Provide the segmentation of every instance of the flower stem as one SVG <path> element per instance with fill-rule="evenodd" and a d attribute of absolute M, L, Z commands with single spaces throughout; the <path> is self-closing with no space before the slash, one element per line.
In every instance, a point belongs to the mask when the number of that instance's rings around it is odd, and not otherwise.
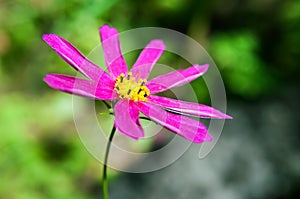
<path fill-rule="evenodd" d="M 107 102 L 103 100 L 104 101 L 102 101 L 109 110 L 111 107 L 109 104 L 108 102 L 107 104 Z"/>
<path fill-rule="evenodd" d="M 113 126 L 113 127 L 110 134 L 108 143 L 107 144 L 105 155 L 104 163 L 103 168 L 102 184 L 103 194 L 103 199 L 108 199 L 108 192 L 107 175 L 107 165 L 109 152 L 112 141 L 116 130 L 115 126 Z"/>

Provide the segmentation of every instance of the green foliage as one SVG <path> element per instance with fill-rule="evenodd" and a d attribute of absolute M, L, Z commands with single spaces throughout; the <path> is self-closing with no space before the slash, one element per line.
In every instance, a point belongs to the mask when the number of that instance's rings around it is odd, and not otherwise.
<path fill-rule="evenodd" d="M 210 49 L 213 57 L 216 61 L 219 68 L 220 68 L 226 83 L 227 83 L 229 89 L 237 95 L 241 95 L 247 97 L 255 97 L 265 92 L 270 88 L 271 82 L 271 75 L 268 73 L 264 64 L 257 55 L 257 50 L 259 49 L 258 42 L 257 38 L 252 34 L 248 32 L 234 32 L 236 33 L 219 34 L 212 37 Z"/>
<path fill-rule="evenodd" d="M 68 122 L 72 116 L 72 111 L 70 103 L 70 98 L 66 98 L 66 96 L 48 95 L 38 99 L 33 99 L 26 97 L 19 93 L 13 93 L 0 98 L 0 119 L 1 123 L 0 128 L 1 135 L 0 144 L 1 148 L 0 169 L 1 176 L 0 187 L 0 195 L 9 198 L 85 198 L 87 194 L 83 194 L 79 180 L 86 175 L 84 171 L 89 169 L 93 162 L 87 154 L 75 133 L 75 129 L 67 126 Z M 93 176 L 89 177 L 95 180 L 98 173 Z M 51 118 L 51 124 L 48 122 Z"/>

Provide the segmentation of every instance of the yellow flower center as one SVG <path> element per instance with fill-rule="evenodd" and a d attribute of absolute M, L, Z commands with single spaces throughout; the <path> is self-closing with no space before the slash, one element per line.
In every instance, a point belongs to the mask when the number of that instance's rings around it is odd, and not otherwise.
<path fill-rule="evenodd" d="M 148 95 L 149 97 L 150 93 L 149 89 L 145 86 L 146 80 L 147 79 L 139 79 L 136 81 L 135 77 L 132 77 L 132 73 L 130 71 L 125 78 L 125 74 L 123 73 L 116 78 L 116 82 L 114 88 L 114 89 L 118 94 L 120 98 L 126 98 L 131 99 L 135 101 L 146 101 Z"/>

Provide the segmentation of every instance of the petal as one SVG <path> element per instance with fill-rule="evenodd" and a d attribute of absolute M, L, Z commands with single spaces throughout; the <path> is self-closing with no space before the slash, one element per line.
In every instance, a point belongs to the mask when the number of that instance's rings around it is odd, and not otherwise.
<path fill-rule="evenodd" d="M 106 87 L 101 87 L 96 84 L 96 83 L 86 80 L 64 75 L 56 74 L 47 74 L 43 79 L 49 86 L 55 89 L 63 91 L 69 93 L 87 97 L 103 100 L 112 100 L 116 98 L 116 97 L 112 88 Z"/>
<path fill-rule="evenodd" d="M 139 110 L 134 101 L 133 100 L 129 100 L 130 111 L 129 112 L 131 117 L 135 123 L 139 126 L 141 126 L 139 119 L 140 113 L 139 115 Z"/>
<path fill-rule="evenodd" d="M 149 89 L 151 94 L 153 94 L 161 92 L 169 89 L 173 87 L 179 86 L 187 83 L 195 79 L 204 74 L 207 70 L 209 65 L 207 64 L 201 66 L 199 65 L 194 65 L 186 69 L 174 71 L 157 77 L 153 79 L 146 83 L 146 84 Z"/>
<path fill-rule="evenodd" d="M 150 102 L 156 104 L 162 107 L 172 111 L 194 116 L 206 118 L 231 119 L 233 118 L 209 106 L 204 105 L 195 103 L 172 99 L 159 96 L 149 96 L 147 97 L 149 101 Z"/>
<path fill-rule="evenodd" d="M 107 25 L 103 25 L 99 30 L 100 36 L 102 43 L 106 65 L 112 77 L 116 78 L 117 77 L 122 73 L 127 73 L 128 69 L 125 61 L 122 55 L 122 54 L 120 46 L 119 38 L 117 30 L 114 28 L 112 28 Z"/>
<path fill-rule="evenodd" d="M 62 38 L 54 34 L 44 34 L 43 36 L 43 40 L 61 57 L 68 63 L 77 70 L 87 77 L 95 81 L 98 81 L 101 77 L 101 80 L 110 83 L 113 81 L 111 77 L 104 71 L 99 67 L 90 61 L 85 57 L 82 54 L 82 53 L 68 42 Z"/>
<path fill-rule="evenodd" d="M 162 40 L 152 40 L 143 50 L 139 56 L 137 60 L 133 66 L 131 70 L 132 73 L 136 78 L 147 79 L 153 67 L 164 51 L 166 47 L 165 46 Z"/>
<path fill-rule="evenodd" d="M 181 115 L 170 113 L 154 105 L 144 102 L 137 102 L 138 107 L 141 112 L 152 120 L 160 124 L 166 128 L 176 133 L 193 142 L 197 143 L 201 143 L 205 141 L 211 141 L 212 137 L 208 134 L 207 128 L 201 123 L 193 119 Z"/>
<path fill-rule="evenodd" d="M 139 116 L 139 112 L 136 106 L 133 105 L 134 101 L 126 99 L 121 99 L 123 100 L 118 101 L 116 105 L 114 107 L 115 114 L 115 118 L 114 122 L 117 129 L 122 133 L 134 139 L 138 139 L 145 136 L 142 128 L 139 124 L 138 120 Z"/>

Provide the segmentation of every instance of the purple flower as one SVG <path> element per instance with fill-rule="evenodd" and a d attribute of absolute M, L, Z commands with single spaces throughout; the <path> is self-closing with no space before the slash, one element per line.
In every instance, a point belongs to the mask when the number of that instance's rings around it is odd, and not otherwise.
<path fill-rule="evenodd" d="M 176 71 L 163 75 L 157 77 L 148 81 L 146 81 L 152 68 L 160 57 L 165 49 L 164 41 L 158 40 L 152 40 L 143 50 L 130 71 L 129 71 L 121 52 L 117 29 L 104 25 L 99 29 L 107 69 L 108 73 L 90 61 L 68 42 L 55 34 L 47 34 L 43 35 L 44 41 L 61 57 L 73 67 L 89 79 L 88 80 L 59 74 L 47 74 L 44 80 L 49 86 L 55 89 L 74 94 L 102 100 L 117 100 L 114 108 L 114 125 L 120 132 L 134 139 L 138 139 L 144 137 L 144 133 L 139 120 L 139 113 L 142 113 L 153 121 L 191 141 L 197 143 L 201 143 L 205 141 L 211 141 L 212 139 L 204 125 L 198 121 L 183 115 L 206 118 L 220 118 L 231 119 L 231 117 L 209 106 L 167 98 L 154 95 L 174 87 L 185 84 L 197 78 L 205 73 L 208 69 L 208 65 L 194 65 L 186 69 Z"/>

